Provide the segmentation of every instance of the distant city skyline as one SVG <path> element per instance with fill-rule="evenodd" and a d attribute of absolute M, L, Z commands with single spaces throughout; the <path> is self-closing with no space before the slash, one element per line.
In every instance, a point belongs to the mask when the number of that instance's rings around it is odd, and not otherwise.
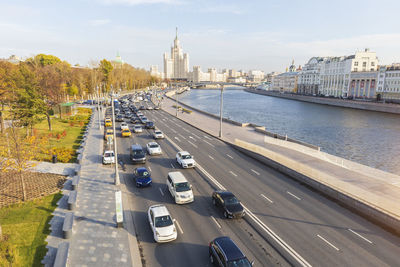
<path fill-rule="evenodd" d="M 114 59 L 118 51 L 126 63 L 149 70 L 150 65 L 163 66 L 161 55 L 169 48 L 175 36 L 175 27 L 179 27 L 179 37 L 184 51 L 190 54 L 190 71 L 195 64 L 205 69 L 211 68 L 244 70 L 259 69 L 268 72 L 284 72 L 294 58 L 296 65 L 304 65 L 312 57 L 351 55 L 366 48 L 376 52 L 381 65 L 400 61 L 398 21 L 397 12 L 400 8 L 400 3 L 396 1 L 344 1 L 328 2 L 313 0 L 290 3 L 276 0 L 270 1 L 259 0 L 242 2 L 238 1 L 186 0 L 76 0 L 65 2 L 46 0 L 42 1 L 10 0 L 0 3 L 2 14 L 0 21 L 0 58 L 6 58 L 13 54 L 22 57 L 28 57 L 39 53 L 52 54 L 73 64 L 85 65 L 94 60 Z"/>

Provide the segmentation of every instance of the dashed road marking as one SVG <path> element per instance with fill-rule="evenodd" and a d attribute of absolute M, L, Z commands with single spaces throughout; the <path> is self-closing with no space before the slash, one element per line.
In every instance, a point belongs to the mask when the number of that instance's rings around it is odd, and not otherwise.
<path fill-rule="evenodd" d="M 225 155 L 227 156 L 232 159 L 234 158 L 231 156 L 232 155 L 227 154 Z"/>
<path fill-rule="evenodd" d="M 265 199 L 269 201 L 271 203 L 272 203 L 274 202 L 263 194 L 260 194 L 260 196 L 261 196 Z"/>
<path fill-rule="evenodd" d="M 149 168 L 148 166 L 149 171 L 151 172 L 152 171 L 150 166 Z"/>
<path fill-rule="evenodd" d="M 180 136 L 185 140 L 186 140 L 186 136 L 185 138 L 182 134 L 177 134 Z"/>
<path fill-rule="evenodd" d="M 250 170 L 257 175 L 260 175 L 260 173 L 252 169 Z"/>
<path fill-rule="evenodd" d="M 203 140 L 203 141 L 213 147 L 214 147 L 214 145 L 205 140 Z"/>
<path fill-rule="evenodd" d="M 317 235 L 318 237 L 328 244 L 333 248 L 338 251 L 339 251 L 339 248 L 338 248 L 331 243 L 327 240 L 318 234 Z"/>
<path fill-rule="evenodd" d="M 373 242 L 369 240 L 360 234 L 356 232 L 351 229 L 348 229 L 349 231 L 358 236 L 367 242 L 371 244 L 373 243 Z"/>
<path fill-rule="evenodd" d="M 212 219 L 219 228 L 221 228 L 221 226 L 216 219 L 212 216 L 211 217 Z"/>
<path fill-rule="evenodd" d="M 189 136 L 189 138 L 195 141 L 195 137 L 194 139 L 192 136 Z"/>
<path fill-rule="evenodd" d="M 205 134 L 204 137 L 205 138 L 209 140 L 211 140 L 213 139 L 207 136 Z"/>
<path fill-rule="evenodd" d="M 196 145 L 193 143 L 189 141 L 187 142 L 189 143 L 196 148 L 198 148 L 197 145 Z"/>
<path fill-rule="evenodd" d="M 215 159 L 210 155 L 208 155 L 209 158 L 213 160 Z"/>
<path fill-rule="evenodd" d="M 182 235 L 184 233 L 178 221 L 179 220 L 175 220 L 175 222 L 178 228 Z"/>
<path fill-rule="evenodd" d="M 288 191 L 287 190 L 287 194 L 291 195 L 292 196 L 298 200 L 300 200 L 302 199 L 292 193 Z"/>
<path fill-rule="evenodd" d="M 164 196 L 164 194 L 161 188 L 159 186 L 159 190 L 162 196 Z"/>
<path fill-rule="evenodd" d="M 237 174 L 233 173 L 235 172 L 229 171 L 233 176 L 237 177 Z"/>
<path fill-rule="evenodd" d="M 200 137 L 193 133 L 191 133 L 192 135 L 199 139 L 202 139 Z"/>
<path fill-rule="evenodd" d="M 171 167 L 175 169 L 175 167 L 171 162 Z"/>
<path fill-rule="evenodd" d="M 174 139 L 178 140 L 177 141 L 181 142 L 181 141 L 178 137 L 174 137 Z"/>

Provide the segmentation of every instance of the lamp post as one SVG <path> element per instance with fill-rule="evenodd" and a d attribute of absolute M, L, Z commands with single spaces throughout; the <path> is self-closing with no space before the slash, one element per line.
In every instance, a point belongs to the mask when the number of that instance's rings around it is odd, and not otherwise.
<path fill-rule="evenodd" d="M 101 132 L 101 122 L 100 111 L 101 113 L 100 109 L 100 105 L 99 102 L 100 102 L 99 87 L 97 85 L 96 89 L 97 87 L 97 101 L 98 117 L 99 129 Z"/>
<path fill-rule="evenodd" d="M 223 95 L 224 85 L 222 84 L 221 88 L 220 103 L 220 126 L 219 137 L 222 138 L 222 120 L 223 116 L 222 118 L 223 110 Z"/>
<path fill-rule="evenodd" d="M 176 117 L 178 117 L 178 92 L 176 88 L 175 92 L 176 100 Z"/>
<path fill-rule="evenodd" d="M 115 165 L 115 185 L 119 185 L 120 184 L 120 180 L 118 170 L 118 165 L 117 146 L 116 134 L 115 125 L 115 121 L 114 102 L 114 92 L 113 90 L 111 96 L 112 112 L 112 116 L 113 134 L 114 151 Z"/>

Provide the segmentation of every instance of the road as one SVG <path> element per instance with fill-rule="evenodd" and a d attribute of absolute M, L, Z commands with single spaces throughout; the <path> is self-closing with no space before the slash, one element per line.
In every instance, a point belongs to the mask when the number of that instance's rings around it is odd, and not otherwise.
<path fill-rule="evenodd" d="M 151 188 L 135 189 L 131 179 L 131 174 L 134 167 L 129 160 L 129 144 L 138 143 L 143 146 L 152 139 L 150 130 L 126 139 L 119 138 L 119 151 L 126 166 L 126 170 L 122 175 L 132 193 L 130 201 L 134 206 L 133 218 L 145 261 L 147 266 L 208 266 L 207 245 L 214 238 L 221 235 L 227 235 L 234 239 L 249 258 L 255 261 L 255 266 L 288 264 L 265 240 L 274 245 L 277 251 L 286 256 L 285 250 L 271 240 L 271 236 L 263 229 L 257 228 L 256 219 L 266 226 L 299 255 L 304 261 L 297 265 L 328 266 L 334 265 L 369 266 L 398 266 L 398 255 L 400 251 L 400 239 L 386 231 L 282 174 L 246 156 L 220 141 L 160 110 L 143 111 L 168 138 L 159 142 L 164 152 L 162 156 L 149 157 L 146 165 L 151 168 L 154 184 Z M 173 204 L 172 199 L 165 187 L 165 181 L 167 173 L 178 168 L 174 160 L 177 146 L 192 153 L 201 167 L 193 170 L 181 170 L 195 189 L 195 202 L 184 206 Z M 148 206 L 155 203 L 166 203 L 173 217 L 177 219 L 184 233 L 178 231 L 178 240 L 169 244 L 155 244 L 147 220 L 146 213 Z M 210 193 L 217 188 L 218 184 L 235 193 L 255 217 L 246 215 L 244 220 L 226 220 L 211 206 Z"/>

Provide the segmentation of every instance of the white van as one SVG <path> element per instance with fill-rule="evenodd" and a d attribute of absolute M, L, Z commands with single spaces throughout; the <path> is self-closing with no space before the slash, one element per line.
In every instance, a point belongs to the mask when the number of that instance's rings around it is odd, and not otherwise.
<path fill-rule="evenodd" d="M 171 195 L 174 199 L 176 204 L 181 204 L 190 203 L 194 201 L 194 197 L 192 189 L 192 185 L 188 182 L 181 172 L 169 172 L 167 177 L 167 181 L 166 181 L 168 189 Z"/>

